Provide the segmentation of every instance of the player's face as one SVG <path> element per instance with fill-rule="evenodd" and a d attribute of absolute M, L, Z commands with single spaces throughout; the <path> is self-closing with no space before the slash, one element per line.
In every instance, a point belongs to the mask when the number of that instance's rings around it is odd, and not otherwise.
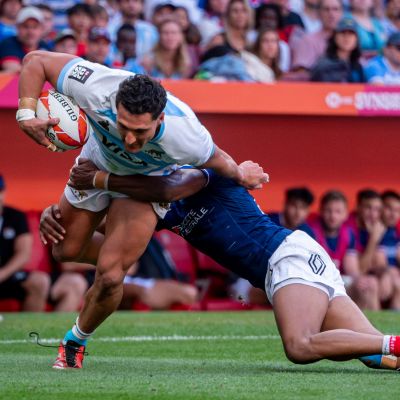
<path fill-rule="evenodd" d="M 394 198 L 387 198 L 384 202 L 383 204 L 382 217 L 384 224 L 388 227 L 396 227 L 400 219 L 400 201 Z"/>
<path fill-rule="evenodd" d="M 335 230 L 339 229 L 346 220 L 348 216 L 347 206 L 343 201 L 339 200 L 335 200 L 327 203 L 321 210 L 321 217 L 326 227 L 330 230 Z"/>
<path fill-rule="evenodd" d="M 305 222 L 309 214 L 309 206 L 304 202 L 300 200 L 292 200 L 287 203 L 285 207 L 285 211 L 284 212 L 286 221 L 289 227 L 294 228 Z"/>
<path fill-rule="evenodd" d="M 382 209 L 382 202 L 378 197 L 373 199 L 364 199 L 361 203 L 358 208 L 358 213 L 361 220 L 365 223 L 375 223 L 381 219 Z"/>
<path fill-rule="evenodd" d="M 155 121 L 150 113 L 138 114 L 131 114 L 124 108 L 122 104 L 119 104 L 117 110 L 117 126 L 126 150 L 129 152 L 135 153 L 141 151 L 144 145 L 152 139 L 163 120 L 164 116 L 163 112 Z"/>

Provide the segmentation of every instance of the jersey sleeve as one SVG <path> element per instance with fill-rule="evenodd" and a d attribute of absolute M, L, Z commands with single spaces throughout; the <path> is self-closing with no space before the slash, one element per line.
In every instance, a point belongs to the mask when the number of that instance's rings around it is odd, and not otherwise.
<path fill-rule="evenodd" d="M 111 69 L 105 66 L 87 61 L 80 58 L 75 58 L 66 64 L 59 75 L 57 82 L 57 91 L 73 98 L 81 108 L 94 110 L 103 107 L 105 102 L 109 99 L 109 94 L 118 91 L 119 83 L 127 77 L 135 74 L 126 71 Z"/>
<path fill-rule="evenodd" d="M 170 117 L 166 123 L 168 126 L 159 144 L 170 157 L 174 159 L 177 164 L 182 165 L 188 164 L 194 166 L 200 166 L 207 162 L 214 153 L 215 146 L 210 133 L 200 122 L 196 117 Z"/>

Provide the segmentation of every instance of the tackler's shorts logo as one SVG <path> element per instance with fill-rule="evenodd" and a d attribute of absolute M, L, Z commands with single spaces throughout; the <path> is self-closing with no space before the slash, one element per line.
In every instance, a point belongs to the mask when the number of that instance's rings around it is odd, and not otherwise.
<path fill-rule="evenodd" d="M 91 69 L 80 65 L 76 65 L 78 66 L 75 66 L 68 78 L 71 79 L 75 80 L 83 84 L 84 84 L 94 71 Z"/>

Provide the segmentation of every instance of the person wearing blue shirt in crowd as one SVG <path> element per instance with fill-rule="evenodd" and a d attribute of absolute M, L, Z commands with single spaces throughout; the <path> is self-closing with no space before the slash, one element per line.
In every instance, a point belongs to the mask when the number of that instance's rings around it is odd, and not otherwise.
<path fill-rule="evenodd" d="M 382 55 L 377 56 L 370 60 L 365 67 L 366 80 L 370 83 L 392 85 L 400 85 L 400 32 L 396 32 L 391 34 L 388 39 Z"/>
<path fill-rule="evenodd" d="M 314 233 L 306 221 L 309 215 L 311 206 L 314 200 L 314 197 L 311 191 L 305 187 L 300 187 L 296 188 L 290 188 L 286 191 L 284 208 L 283 212 L 277 213 L 269 213 L 269 216 L 274 223 L 292 230 L 298 229 L 307 233 L 312 237 L 314 237 Z"/>
<path fill-rule="evenodd" d="M 35 7 L 26 7 L 19 12 L 16 20 L 17 28 L 17 35 L 9 37 L 0 42 L 0 68 L 4 71 L 12 73 L 17 73 L 21 70 L 22 60 L 27 53 L 31 51 L 40 49 L 47 50 L 47 44 L 41 40 L 43 33 L 43 17 L 41 11 Z"/>
<path fill-rule="evenodd" d="M 16 17 L 22 6 L 22 0 L 2 0 L 0 3 L 0 41 L 6 38 L 11 36 L 15 36 L 17 32 L 16 27 Z"/>

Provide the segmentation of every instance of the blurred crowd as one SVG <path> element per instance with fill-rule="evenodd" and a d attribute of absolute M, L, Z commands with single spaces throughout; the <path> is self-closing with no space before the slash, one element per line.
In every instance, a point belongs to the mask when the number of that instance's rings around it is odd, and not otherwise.
<path fill-rule="evenodd" d="M 287 189 L 284 205 L 280 212 L 269 213 L 270 218 L 276 223 L 291 229 L 302 229 L 321 244 L 339 269 L 349 294 L 362 309 L 376 310 L 385 309 L 400 310 L 400 194 L 392 189 L 379 193 L 371 188 L 358 191 L 355 211 L 349 212 L 347 199 L 343 193 L 337 190 L 330 190 L 323 194 L 319 201 L 318 213 L 310 212 L 314 201 L 314 194 L 306 187 Z M 164 231 L 155 235 L 137 265 L 133 265 L 124 282 L 124 292 L 121 308 L 128 309 L 167 309 L 178 306 L 190 307 L 202 302 L 204 298 L 224 298 L 251 306 L 268 306 L 264 292 L 251 286 L 248 282 L 234 275 L 200 253 L 194 258 L 195 250 L 174 234 Z M 42 311 L 46 309 L 57 311 L 75 311 L 81 306 L 84 294 L 95 278 L 94 266 L 75 263 L 57 263 L 52 259 L 50 249 L 40 242 L 38 231 L 40 213 L 25 213 L 5 205 L 6 183 L 0 174 L 0 308 L 2 299 L 16 299 L 20 301 L 22 311 Z"/>
<path fill-rule="evenodd" d="M 359 82 L 394 85 L 400 84 L 400 0 L 302 0 L 50 0 L 0 0 L 0 70 L 18 74 L 24 55 L 30 51 L 40 49 L 77 55 L 89 60 L 115 68 L 122 68 L 137 73 L 145 73 L 157 78 L 260 82 L 268 83 L 278 81 Z"/>

